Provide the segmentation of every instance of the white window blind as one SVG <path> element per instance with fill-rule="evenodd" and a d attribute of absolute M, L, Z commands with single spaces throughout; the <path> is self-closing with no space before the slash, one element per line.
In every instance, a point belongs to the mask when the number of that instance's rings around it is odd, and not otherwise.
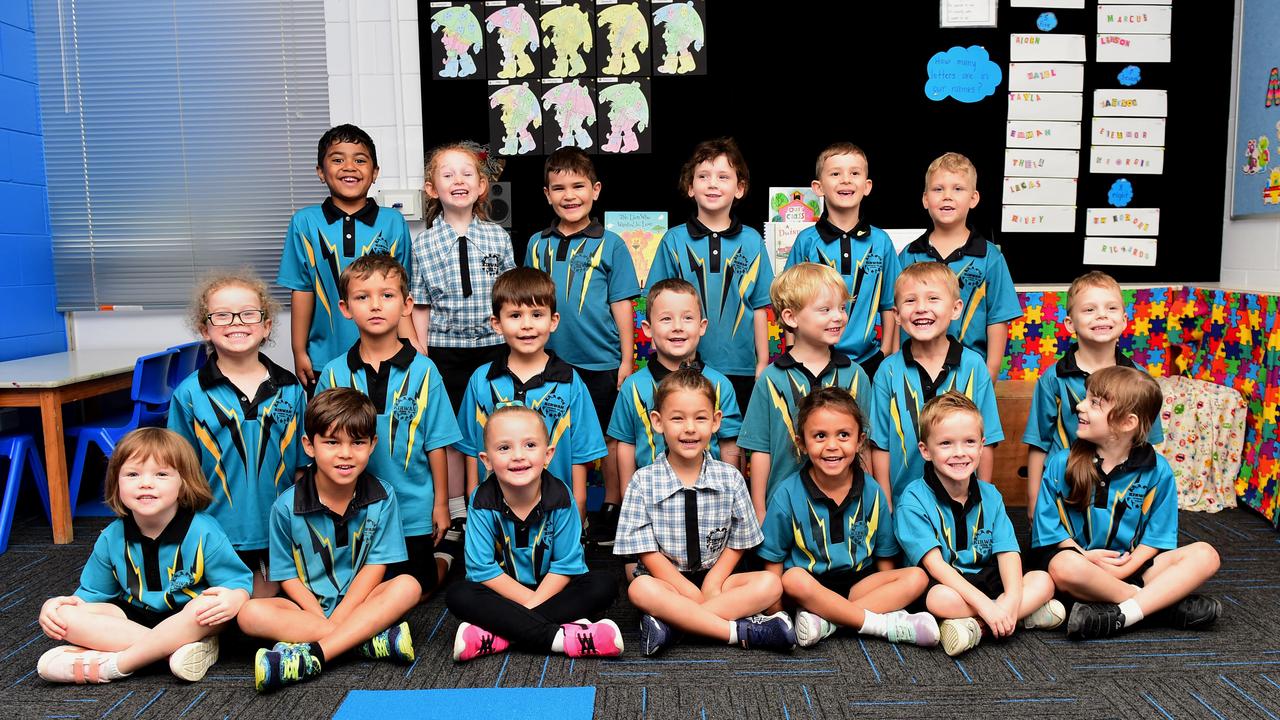
<path fill-rule="evenodd" d="M 189 0 L 122 2 L 118 0 L 34 0 L 38 66 L 59 310 L 95 309 L 104 306 L 175 307 L 185 305 L 195 281 L 211 268 L 251 265 L 269 281 L 274 280 L 289 218 L 297 208 L 320 201 L 327 193 L 314 174 L 317 141 L 329 124 L 323 3 L 303 0 Z"/>

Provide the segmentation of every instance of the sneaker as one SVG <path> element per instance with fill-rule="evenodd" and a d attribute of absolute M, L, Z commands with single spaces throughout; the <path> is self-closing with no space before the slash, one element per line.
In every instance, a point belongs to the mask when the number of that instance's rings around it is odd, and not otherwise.
<path fill-rule="evenodd" d="M 945 653 L 949 656 L 954 657 L 974 648 L 980 643 L 982 635 L 981 627 L 975 618 L 970 617 L 959 619 L 946 619 L 940 625 L 939 634 L 941 643 Z"/>
<path fill-rule="evenodd" d="M 111 681 L 105 675 L 103 666 L 114 653 L 109 653 L 83 649 L 76 646 L 64 645 L 49 650 L 42 654 L 38 661 L 37 672 L 42 679 L 50 682 L 84 684 L 90 683 L 97 684 Z"/>
<path fill-rule="evenodd" d="M 1067 625 L 1067 638 L 1074 640 L 1106 638 L 1118 633 L 1125 627 L 1125 618 L 1118 605 L 1109 603 L 1076 603 L 1070 613 Z"/>
<path fill-rule="evenodd" d="M 1027 629 L 1053 629 L 1061 626 L 1066 619 L 1067 615 L 1065 607 L 1059 600 L 1052 598 L 1023 620 L 1023 626 Z"/>
<path fill-rule="evenodd" d="M 173 652 L 169 658 L 169 666 L 172 674 L 180 679 L 192 682 L 202 680 L 210 667 L 215 664 L 219 656 L 219 643 L 216 636 L 210 636 L 201 640 L 183 645 Z"/>
<path fill-rule="evenodd" d="M 1221 616 L 1223 609 L 1221 602 L 1217 599 L 1206 595 L 1193 594 L 1184 598 L 1172 607 L 1169 614 L 1169 624 L 1173 627 L 1179 629 L 1203 629 L 1213 624 Z"/>
<path fill-rule="evenodd" d="M 642 614 L 640 621 L 640 634 L 642 654 L 646 656 L 651 656 L 676 643 L 676 633 L 670 625 L 648 614 Z"/>
<path fill-rule="evenodd" d="M 812 647 L 835 632 L 838 626 L 811 612 L 803 610 L 797 610 L 794 620 L 794 629 L 798 646 L 803 647 Z"/>
<path fill-rule="evenodd" d="M 321 673 L 321 661 L 310 653 L 309 644 L 278 642 L 272 650 L 258 649 L 254 660 L 255 688 L 260 693 L 279 689 L 286 685 L 310 679 Z"/>
<path fill-rule="evenodd" d="M 361 645 L 359 649 L 361 654 L 365 657 L 373 659 L 386 659 L 411 665 L 415 658 L 415 653 L 408 623 L 403 622 L 383 630 Z"/>
<path fill-rule="evenodd" d="M 453 659 L 458 662 L 464 662 L 480 657 L 500 653 L 510 648 L 510 643 L 506 639 L 499 637 L 480 627 L 463 621 L 459 626 L 455 639 L 453 655 Z"/>
<path fill-rule="evenodd" d="M 614 545 L 620 511 L 620 506 L 612 503 L 604 503 L 595 520 L 591 524 L 593 541 L 599 546 L 610 547 Z"/>
<path fill-rule="evenodd" d="M 739 644 L 745 648 L 763 648 L 781 650 L 791 650 L 797 645 L 797 637 L 791 619 L 786 613 L 780 611 L 772 615 L 754 615 L 737 621 L 737 632 Z"/>
<path fill-rule="evenodd" d="M 561 625 L 564 635 L 564 653 L 571 658 L 585 657 L 617 657 L 623 653 L 623 642 L 619 628 L 612 620 L 606 619 L 597 623 L 579 622 Z"/>
<path fill-rule="evenodd" d="M 890 643 L 909 643 L 924 647 L 931 647 L 938 644 L 940 631 L 936 620 L 928 611 L 911 614 L 899 614 L 895 613 L 887 615 L 887 638 Z"/>

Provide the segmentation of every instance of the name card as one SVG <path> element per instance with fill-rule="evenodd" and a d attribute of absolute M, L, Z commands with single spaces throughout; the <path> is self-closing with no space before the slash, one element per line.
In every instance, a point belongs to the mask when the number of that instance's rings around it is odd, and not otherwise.
<path fill-rule="evenodd" d="M 1099 89 L 1094 91 L 1093 115 L 1097 116 L 1110 117 L 1168 117 L 1168 90 Z"/>
<path fill-rule="evenodd" d="M 1003 208 L 1002 233 L 1016 232 L 1067 233 L 1074 232 L 1076 207 L 1072 206 L 1050 206 L 1008 206 Z"/>
<path fill-rule="evenodd" d="M 1160 208 L 1088 208 L 1086 212 L 1086 221 L 1085 233 L 1090 235 L 1155 237 L 1159 232 Z"/>
<path fill-rule="evenodd" d="M 1086 58 L 1086 40 L 1084 35 L 1018 34 L 1011 34 L 1010 39 L 1010 62 L 1063 61 L 1084 62 Z"/>
<path fill-rule="evenodd" d="M 1129 238 L 1085 237 L 1083 261 L 1085 265 L 1120 266 L 1155 266 L 1157 257 L 1157 238 Z"/>
<path fill-rule="evenodd" d="M 1157 62 L 1166 63 L 1171 61 L 1171 36 L 1167 34 L 1157 35 L 1140 35 L 1098 34 L 1097 39 L 1096 58 L 1097 62 Z"/>
<path fill-rule="evenodd" d="M 1067 92 L 1081 92 L 1084 86 L 1084 65 L 1076 63 L 1011 63 L 1008 71 L 1009 91 Z"/>
<path fill-rule="evenodd" d="M 1094 173 L 1129 174 L 1162 174 L 1165 149 L 1161 147 L 1093 146 L 1089 166 L 1089 172 Z"/>
<path fill-rule="evenodd" d="M 1007 124 L 1006 143 L 1007 147 L 1026 148 L 1046 148 L 1079 149 L 1081 145 L 1081 122 L 1032 121 L 1026 120 L 1009 120 Z"/>
<path fill-rule="evenodd" d="M 1092 145 L 1165 146 L 1166 119 L 1161 118 L 1118 118 L 1094 117 L 1092 124 Z"/>
<path fill-rule="evenodd" d="M 1004 205 L 1075 205 L 1078 191 L 1078 180 L 1074 178 L 1047 178 L 1005 177 L 1003 184 L 1003 196 L 1002 201 Z"/>
<path fill-rule="evenodd" d="M 1004 175 L 1014 177 L 1078 178 L 1080 153 L 1072 150 L 1043 150 L 1008 148 L 1006 154 Z"/>
<path fill-rule="evenodd" d="M 1102 34 L 1170 34 L 1172 26 L 1172 8 L 1168 6 L 1126 5 L 1100 5 L 1097 10 L 1097 33 Z"/>
<path fill-rule="evenodd" d="M 1081 119 L 1083 112 L 1083 93 L 1032 92 L 1008 92 L 1008 118 L 1016 120 L 1045 120 L 1072 121 Z"/>

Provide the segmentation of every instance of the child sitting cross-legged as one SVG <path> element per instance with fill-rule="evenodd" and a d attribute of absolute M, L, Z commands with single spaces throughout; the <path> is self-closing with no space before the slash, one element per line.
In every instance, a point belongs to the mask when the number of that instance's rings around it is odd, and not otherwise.
<path fill-rule="evenodd" d="M 503 651 L 511 644 L 538 652 L 562 652 L 571 657 L 613 657 L 621 654 L 624 645 L 618 627 L 611 619 L 593 623 L 580 619 L 597 616 L 610 606 L 618 591 L 611 573 L 587 570 L 580 540 L 583 528 L 569 487 L 546 470 L 554 452 L 541 413 L 516 403 L 495 409 L 484 427 L 485 448 L 479 458 L 494 473 L 472 493 L 465 547 L 467 579 L 450 586 L 447 596 L 448 609 L 462 620 L 455 638 L 454 660 L 463 661 Z"/>
<path fill-rule="evenodd" d="M 627 591 L 631 602 L 642 611 L 641 638 L 643 654 L 652 655 L 677 641 L 677 631 L 688 631 L 735 645 L 790 650 L 796 641 L 790 618 L 782 611 L 766 617 L 758 614 L 778 602 L 783 587 L 777 575 L 766 572 L 733 573 L 743 553 L 759 544 L 762 536 L 744 480 L 735 467 L 711 458 L 706 446 L 720 425 L 721 413 L 715 409 L 714 386 L 696 370 L 685 368 L 671 373 L 657 386 L 651 418 L 654 429 L 664 435 L 667 450 L 652 464 L 634 473 L 624 497 L 614 548 L 615 555 L 632 556 L 639 560 Z"/>

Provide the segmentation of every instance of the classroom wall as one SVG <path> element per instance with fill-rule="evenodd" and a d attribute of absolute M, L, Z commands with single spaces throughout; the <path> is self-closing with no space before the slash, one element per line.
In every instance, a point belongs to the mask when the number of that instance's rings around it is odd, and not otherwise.
<path fill-rule="evenodd" d="M 38 95 L 35 43 L 30 0 L 5 0 L 0 3 L 0 97 L 5 99 L 0 105 L 0 206 L 6 210 L 0 226 L 0 300 L 4 320 L 0 322 L 0 361 L 66 350 L 66 332 L 63 317 L 55 309 L 55 290 L 43 142 Z"/>
<path fill-rule="evenodd" d="M 1223 212 L 1224 216 L 1220 284 L 1226 288 L 1264 292 L 1280 292 L 1280 216 L 1234 220 L 1230 218 L 1231 196 L 1231 180 L 1237 160 L 1234 150 L 1234 137 L 1222 138 L 1220 146 L 1226 149 L 1225 171 L 1227 175 L 1226 193 Z M 1240 58 L 1239 28 L 1242 10 L 1242 0 L 1235 0 L 1235 37 L 1233 46 L 1231 87 L 1232 93 L 1230 127 L 1235 128 Z M 1185 186 L 1190 190 L 1194 189 L 1194 181 Z"/>

